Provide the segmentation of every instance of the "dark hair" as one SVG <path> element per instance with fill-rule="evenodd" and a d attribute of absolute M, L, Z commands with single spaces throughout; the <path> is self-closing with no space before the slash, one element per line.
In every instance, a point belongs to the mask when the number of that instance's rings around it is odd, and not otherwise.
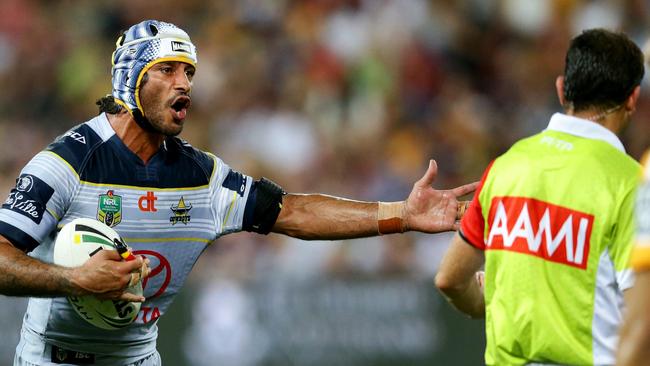
<path fill-rule="evenodd" d="M 101 113 L 105 112 L 111 114 L 116 114 L 120 112 L 123 108 L 122 106 L 115 102 L 113 95 L 107 95 L 102 97 L 95 102 L 99 107 L 99 112 Z"/>
<path fill-rule="evenodd" d="M 577 112 L 593 107 L 607 109 L 615 107 L 623 103 L 640 83 L 644 74 L 643 55 L 638 46 L 623 33 L 610 31 L 603 29 L 591 29 L 583 32 L 572 40 L 565 61 L 564 87 L 563 89 L 565 100 L 571 104 L 564 107 L 572 107 Z"/>

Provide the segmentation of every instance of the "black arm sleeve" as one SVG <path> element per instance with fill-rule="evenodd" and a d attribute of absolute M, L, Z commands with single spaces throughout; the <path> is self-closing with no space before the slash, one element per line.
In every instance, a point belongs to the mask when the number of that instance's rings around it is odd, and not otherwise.
<path fill-rule="evenodd" d="M 245 208 L 242 229 L 246 231 L 251 231 L 267 235 L 274 225 L 281 210 L 282 206 L 282 197 L 287 194 L 281 187 L 272 181 L 262 177 L 260 180 L 253 182 Z"/>

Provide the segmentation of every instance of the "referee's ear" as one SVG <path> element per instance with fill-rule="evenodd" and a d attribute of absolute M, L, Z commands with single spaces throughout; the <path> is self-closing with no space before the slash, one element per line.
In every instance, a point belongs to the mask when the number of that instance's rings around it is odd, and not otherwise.
<path fill-rule="evenodd" d="M 627 99 L 624 105 L 627 112 L 632 113 L 636 110 L 636 106 L 640 93 L 640 86 L 636 86 L 633 90 L 633 91 Z"/>
<path fill-rule="evenodd" d="M 564 88 L 564 76 L 558 76 L 555 83 L 556 91 L 561 107 L 562 106 L 566 109 L 565 105 Z"/>

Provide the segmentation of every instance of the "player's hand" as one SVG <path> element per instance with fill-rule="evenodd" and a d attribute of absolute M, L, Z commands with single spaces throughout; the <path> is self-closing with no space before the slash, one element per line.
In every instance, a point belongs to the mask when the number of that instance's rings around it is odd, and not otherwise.
<path fill-rule="evenodd" d="M 458 198 L 468 194 L 474 192 L 479 182 L 467 184 L 450 190 L 437 190 L 431 187 L 437 175 L 437 165 L 435 160 L 430 160 L 428 169 L 422 178 L 415 183 L 411 192 L 405 203 L 404 215 L 405 229 L 433 233 L 458 230 L 459 223 L 468 201 L 459 201 Z"/>
<path fill-rule="evenodd" d="M 132 261 L 122 261 L 120 255 L 115 250 L 100 250 L 81 266 L 72 269 L 71 281 L 76 287 L 80 289 L 80 295 L 86 295 L 91 294 L 103 299 L 118 299 L 127 301 L 142 302 L 146 299 L 142 296 L 126 292 L 127 288 L 135 284 L 142 278 L 146 277 L 149 273 L 148 260 L 141 256 Z"/>

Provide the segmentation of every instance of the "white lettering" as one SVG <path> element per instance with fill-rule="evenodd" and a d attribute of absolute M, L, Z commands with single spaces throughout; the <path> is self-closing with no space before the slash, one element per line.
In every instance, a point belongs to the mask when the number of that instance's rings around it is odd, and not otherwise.
<path fill-rule="evenodd" d="M 531 223 L 527 204 L 524 204 L 519 216 L 512 230 L 509 235 L 508 241 L 510 247 L 516 238 L 521 238 L 526 240 L 529 248 L 533 239 L 533 229 Z"/>
<path fill-rule="evenodd" d="M 559 139 L 549 136 L 543 136 L 540 141 L 540 143 L 545 144 L 551 146 L 560 150 L 568 151 L 573 150 L 574 147 L 572 143 Z"/>
<path fill-rule="evenodd" d="M 574 263 L 579 264 L 583 262 L 585 242 L 586 242 L 586 235 L 589 222 L 586 218 L 581 218 L 580 221 L 578 234 L 577 239 L 578 243 L 577 244 L 576 254 L 574 259 Z"/>
<path fill-rule="evenodd" d="M 547 251 L 551 257 L 555 251 L 563 240 L 565 241 L 566 252 L 568 261 L 573 262 L 573 224 L 572 226 L 573 220 L 572 219 L 573 215 L 570 215 L 564 223 L 556 237 L 552 239 L 550 243 L 546 240 Z"/>
<path fill-rule="evenodd" d="M 73 131 L 69 131 L 63 135 L 65 136 L 63 137 L 70 137 L 76 141 L 82 143 L 82 144 L 86 144 L 85 136 L 77 132 Z"/>
<path fill-rule="evenodd" d="M 511 248 L 517 239 L 525 240 L 529 252 L 540 255 L 541 242 L 545 242 L 547 256 L 551 258 L 563 242 L 566 253 L 566 261 L 571 263 L 582 264 L 584 257 L 585 244 L 587 240 L 587 232 L 590 221 L 586 218 L 580 218 L 577 235 L 574 235 L 573 225 L 575 216 L 571 213 L 562 224 L 554 235 L 553 228 L 558 229 L 558 225 L 552 225 L 550 212 L 548 206 L 539 220 L 536 233 L 531 220 L 528 203 L 524 203 L 522 208 L 512 229 L 508 229 L 508 216 L 503 202 L 499 200 L 488 237 L 487 246 L 492 246 L 496 236 L 501 236 L 503 243 L 503 248 Z"/>
<path fill-rule="evenodd" d="M 34 218 L 38 218 L 39 216 L 38 207 L 35 200 L 25 200 L 23 195 L 17 192 L 10 194 L 9 198 L 5 201 L 5 205 L 10 206 L 7 208 L 14 210 L 19 210 L 29 215 Z"/>
<path fill-rule="evenodd" d="M 505 208 L 502 201 L 499 201 L 496 212 L 494 220 L 492 224 L 488 239 L 487 246 L 491 246 L 494 237 L 499 235 L 503 238 L 504 242 L 504 246 L 509 247 L 513 244 L 508 241 L 509 236 L 508 232 L 507 223 L 508 219 L 505 210 Z"/>

